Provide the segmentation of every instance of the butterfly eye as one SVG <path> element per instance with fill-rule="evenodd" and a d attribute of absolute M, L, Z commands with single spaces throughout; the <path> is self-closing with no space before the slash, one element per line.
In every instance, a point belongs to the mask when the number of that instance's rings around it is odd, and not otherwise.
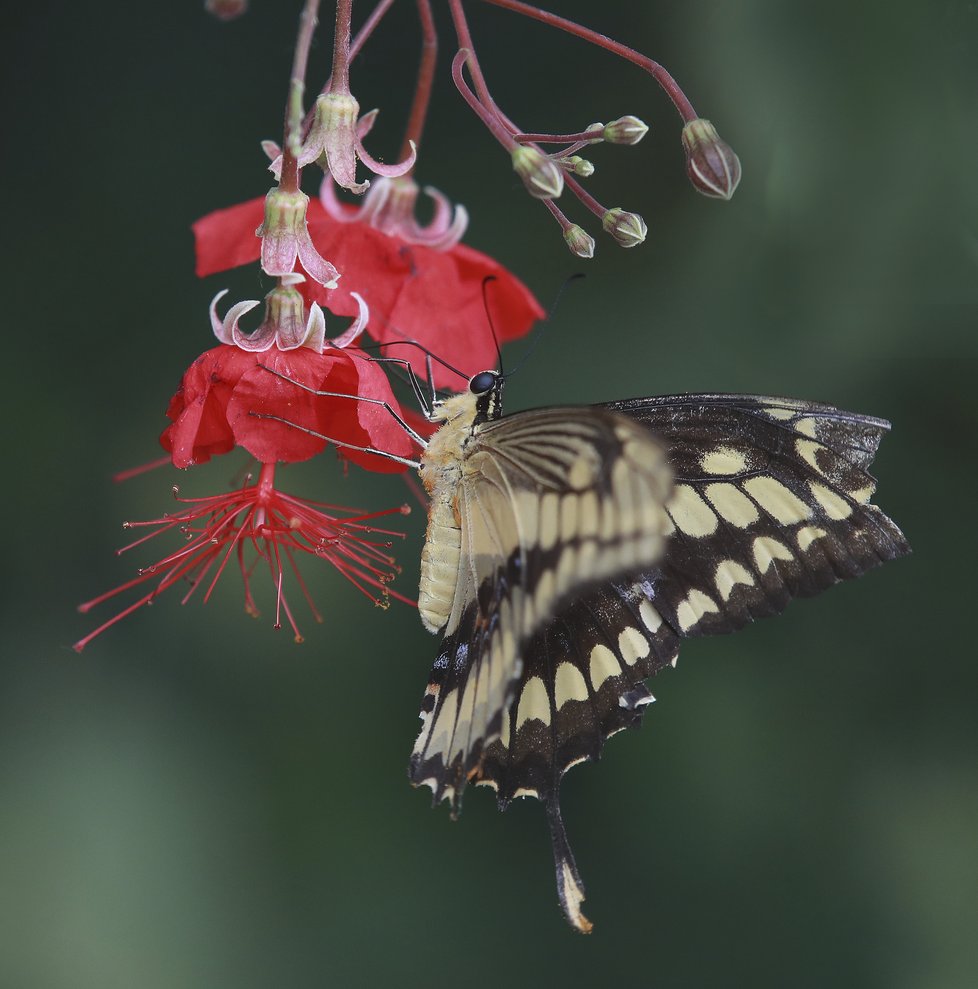
<path fill-rule="evenodd" d="M 497 379 L 497 374 L 493 371 L 482 371 L 471 378 L 469 385 L 470 391 L 474 394 L 479 395 L 487 393 L 495 386 Z"/>

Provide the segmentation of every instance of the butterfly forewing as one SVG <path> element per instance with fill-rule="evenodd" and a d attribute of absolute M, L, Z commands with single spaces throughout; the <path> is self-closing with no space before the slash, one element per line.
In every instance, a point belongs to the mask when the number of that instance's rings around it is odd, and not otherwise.
<path fill-rule="evenodd" d="M 434 507 L 442 497 L 450 499 L 461 530 L 456 594 L 446 624 L 449 633 L 443 641 L 422 708 L 423 725 L 411 760 L 411 781 L 432 786 L 436 799 L 451 798 L 456 809 L 467 778 L 478 774 L 485 746 L 510 731 L 509 702 L 522 674 L 522 657 L 531 635 L 551 620 L 560 603 L 596 582 L 624 571 L 646 568 L 663 553 L 663 531 L 668 525 L 662 506 L 669 493 L 668 470 L 664 467 L 661 447 L 642 426 L 602 409 L 577 407 L 519 414 L 474 427 L 461 446 L 461 476 L 431 487 Z M 520 706 L 512 712 L 517 724 L 547 720 L 547 692 L 530 679 L 523 684 Z"/>
<path fill-rule="evenodd" d="M 883 420 L 847 413 L 829 406 L 784 399 L 747 396 L 689 395 L 636 400 L 609 405 L 645 423 L 663 442 L 677 483 L 667 508 L 673 527 L 663 564 L 646 575 L 656 607 L 680 635 L 703 635 L 735 630 L 754 619 L 780 612 L 792 597 L 812 595 L 909 551 L 899 528 L 871 502 L 876 482 L 867 470 L 889 425 Z"/>

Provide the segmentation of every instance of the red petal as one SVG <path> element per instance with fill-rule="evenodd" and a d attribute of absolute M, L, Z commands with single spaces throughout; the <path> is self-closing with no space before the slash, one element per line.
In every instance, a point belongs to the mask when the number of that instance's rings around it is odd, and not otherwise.
<path fill-rule="evenodd" d="M 192 225 L 196 249 L 196 275 L 202 277 L 259 260 L 261 249 L 261 239 L 255 235 L 255 230 L 262 224 L 264 217 L 264 196 L 231 207 L 215 211 L 199 219 Z"/>
<path fill-rule="evenodd" d="M 234 447 L 234 438 L 227 421 L 226 410 L 234 385 L 248 364 L 247 355 L 233 346 L 218 346 L 198 357 L 185 374 L 180 387 L 171 400 L 166 414 L 173 421 L 160 437 L 161 444 L 170 454 L 175 467 L 182 468 L 205 462 L 215 455 L 226 453 Z"/>
<path fill-rule="evenodd" d="M 263 463 L 296 462 L 311 458 L 325 448 L 325 440 L 292 427 L 297 426 L 320 432 L 319 404 L 325 400 L 298 386 L 294 381 L 316 390 L 322 388 L 333 360 L 306 348 L 283 352 L 274 347 L 264 353 L 252 355 L 252 365 L 237 383 L 227 407 L 227 417 L 237 443 Z M 259 418 L 258 414 L 278 417 L 281 421 Z"/>

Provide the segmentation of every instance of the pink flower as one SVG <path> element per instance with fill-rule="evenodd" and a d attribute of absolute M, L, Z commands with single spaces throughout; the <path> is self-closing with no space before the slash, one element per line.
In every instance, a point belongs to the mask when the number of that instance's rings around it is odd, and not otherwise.
<path fill-rule="evenodd" d="M 453 211 L 438 192 L 428 191 L 436 203 L 435 218 L 427 228 L 417 224 L 412 210 L 418 189 L 410 179 L 377 180 L 360 210 L 337 203 L 330 186 L 325 189 L 322 203 L 309 202 L 308 231 L 318 251 L 332 257 L 343 276 L 338 288 L 329 291 L 308 283 L 299 288 L 310 302 L 325 304 L 336 314 L 354 316 L 359 312 L 358 295 L 369 304 L 371 319 L 369 334 L 380 343 L 416 341 L 467 376 L 497 364 L 493 330 L 501 343 L 522 337 L 544 313 L 531 291 L 514 275 L 488 256 L 457 242 L 466 220 L 464 210 Z M 201 277 L 255 261 L 258 255 L 255 239 L 244 236 L 262 210 L 262 200 L 253 200 L 207 215 L 194 224 L 197 252 L 197 274 Z M 399 346 L 384 352 L 408 359 L 423 374 L 424 357 L 415 347 Z M 436 383 L 441 387 L 461 387 L 464 380 L 436 366 Z"/>

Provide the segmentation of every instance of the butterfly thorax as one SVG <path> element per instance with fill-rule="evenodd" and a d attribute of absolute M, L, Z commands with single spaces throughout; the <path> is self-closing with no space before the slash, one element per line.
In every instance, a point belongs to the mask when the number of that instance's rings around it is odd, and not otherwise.
<path fill-rule="evenodd" d="M 431 499 L 425 543 L 422 553 L 418 605 L 423 624 L 430 632 L 437 632 L 445 626 L 451 610 L 457 585 L 458 565 L 461 547 L 461 534 L 457 497 L 466 445 L 471 441 L 477 414 L 476 397 L 469 392 L 450 397 L 435 408 L 433 419 L 444 423 L 431 438 L 421 457 L 420 477 Z"/>

